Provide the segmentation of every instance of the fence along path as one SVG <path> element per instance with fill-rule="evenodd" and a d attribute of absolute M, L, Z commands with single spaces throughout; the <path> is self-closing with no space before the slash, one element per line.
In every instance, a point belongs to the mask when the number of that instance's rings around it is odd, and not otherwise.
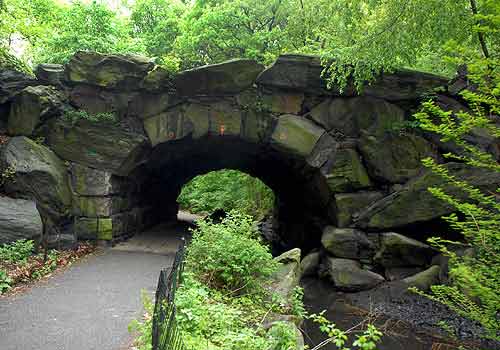
<path fill-rule="evenodd" d="M 156 290 L 154 312 L 152 326 L 152 350 L 186 350 L 176 320 L 175 294 L 180 283 L 182 283 L 182 276 L 184 268 L 185 246 L 183 242 L 179 247 L 176 253 L 172 267 L 169 271 L 166 269 L 161 270 L 158 281 L 158 286 Z"/>

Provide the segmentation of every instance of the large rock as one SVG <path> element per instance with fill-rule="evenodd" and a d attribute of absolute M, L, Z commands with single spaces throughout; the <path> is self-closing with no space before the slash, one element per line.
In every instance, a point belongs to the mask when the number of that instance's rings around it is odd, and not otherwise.
<path fill-rule="evenodd" d="M 92 217 L 104 217 L 113 215 L 128 209 L 129 205 L 129 201 L 125 198 L 117 196 L 102 197 L 94 196 L 74 196 L 73 203 L 73 214 L 77 216 Z"/>
<path fill-rule="evenodd" d="M 335 258 L 330 257 L 327 260 L 322 273 L 324 278 L 325 277 L 329 278 L 339 290 L 351 292 L 366 290 L 370 289 L 385 281 L 383 277 L 371 271 L 362 269 L 360 263 L 356 261 L 347 259 Z"/>
<path fill-rule="evenodd" d="M 353 216 L 360 211 L 376 201 L 384 197 L 384 193 L 377 191 L 359 191 L 361 192 L 349 193 L 339 193 L 334 195 L 335 203 L 335 210 L 336 222 L 338 227 L 347 227 L 352 221 Z"/>
<path fill-rule="evenodd" d="M 310 276 L 316 275 L 317 273 L 320 262 L 321 257 L 321 253 L 317 251 L 313 251 L 305 256 L 302 260 L 300 264 L 301 268 L 301 277 Z"/>
<path fill-rule="evenodd" d="M 348 192 L 371 187 L 371 182 L 364 166 L 361 161 L 360 157 L 356 150 L 351 148 L 347 148 L 345 149 L 338 149 L 332 156 L 332 160 L 323 167 L 322 170 L 326 177 L 328 185 L 331 191 L 335 193 Z"/>
<path fill-rule="evenodd" d="M 60 64 L 41 64 L 37 66 L 35 73 L 38 80 L 45 83 L 52 85 L 59 86 L 64 78 L 64 66 Z"/>
<path fill-rule="evenodd" d="M 440 270 L 439 266 L 433 265 L 427 269 L 412 276 L 403 279 L 402 281 L 409 287 L 415 287 L 423 291 L 429 290 L 432 285 L 436 285 L 440 282 L 439 278 Z"/>
<path fill-rule="evenodd" d="M 258 75 L 265 67 L 253 60 L 245 59 L 235 59 L 223 63 L 199 67 L 179 73 L 174 79 L 174 85 L 178 94 L 182 96 L 209 95 L 214 95 L 235 94 L 248 88 L 254 83 Z"/>
<path fill-rule="evenodd" d="M 294 288 L 299 285 L 301 274 L 300 261 L 301 251 L 298 247 L 286 252 L 275 258 L 275 261 L 282 263 L 273 277 L 274 282 L 273 282 L 271 287 L 273 291 L 283 298 L 283 300 L 288 301 Z"/>
<path fill-rule="evenodd" d="M 262 107 L 272 113 L 279 114 L 277 115 L 286 114 L 293 114 L 298 115 L 302 108 L 302 104 L 304 100 L 304 93 L 294 93 L 278 91 L 273 91 L 268 94 L 264 94 L 262 97 Z"/>
<path fill-rule="evenodd" d="M 367 169 L 373 179 L 388 183 L 403 183 L 416 176 L 422 171 L 423 166 L 421 162 L 423 158 L 431 157 L 436 158 L 436 151 L 427 140 L 419 136 L 411 134 L 404 134 L 388 133 L 381 137 L 369 136 L 367 135 L 360 140 L 360 150 L 364 160 L 367 165 Z"/>
<path fill-rule="evenodd" d="M 331 226 L 327 226 L 324 230 L 321 240 L 323 247 L 332 254 L 337 257 L 352 259 L 364 259 L 371 258 L 374 254 L 374 244 L 370 241 L 365 233 L 356 229 L 344 228 L 338 228 Z"/>
<path fill-rule="evenodd" d="M 385 267 L 418 266 L 423 266 L 429 264 L 436 251 L 426 244 L 397 233 L 390 232 L 388 233 L 382 233 L 381 236 L 380 248 L 377 252 L 374 258 L 375 262 Z"/>
<path fill-rule="evenodd" d="M 107 171 L 87 167 L 73 162 L 70 167 L 71 173 L 71 183 L 72 189 L 77 195 L 84 196 L 106 196 L 123 192 L 126 187 L 126 182 L 124 178 L 118 177 Z"/>
<path fill-rule="evenodd" d="M 37 85 L 40 83 L 33 77 L 21 72 L 10 70 L 0 70 L 0 104 L 3 104 L 9 100 L 19 92 L 25 88 L 29 86 Z"/>
<path fill-rule="evenodd" d="M 283 151 L 288 152 L 296 156 L 306 157 L 311 153 L 319 139 L 324 134 L 324 130 L 314 124 L 308 120 L 294 115 L 284 115 L 280 117 L 272 135 L 272 142 L 273 146 Z"/>
<path fill-rule="evenodd" d="M 370 135 L 382 136 L 395 125 L 401 124 L 404 120 L 404 111 L 395 105 L 383 100 L 369 97 L 355 97 L 351 98 L 339 98 L 327 99 L 312 109 L 306 116 L 324 127 L 327 131 L 331 131 L 346 137 L 359 137 L 362 133 L 366 133 Z"/>
<path fill-rule="evenodd" d="M 21 239 L 36 239 L 40 238 L 43 232 L 43 226 L 41 218 L 36 206 L 35 202 L 27 200 L 4 197 L 0 197 L 0 244 L 9 243 Z"/>
<path fill-rule="evenodd" d="M 121 88 L 129 90 L 137 88 L 142 80 L 154 66 L 150 60 L 144 57 L 133 55 L 116 55 L 102 54 L 94 52 L 78 51 L 65 66 L 65 77 L 66 81 L 72 84 L 81 83 L 100 86 L 107 88 Z"/>
<path fill-rule="evenodd" d="M 32 135 L 36 127 L 42 122 L 53 116 L 60 114 L 63 107 L 64 95 L 53 87 L 49 86 L 29 86 L 20 92 L 14 99 L 11 105 L 8 122 L 8 133 L 15 136 L 20 135 L 28 136 Z"/>
<path fill-rule="evenodd" d="M 65 164 L 48 148 L 39 144 L 23 136 L 11 138 L 2 153 L 1 158 L 4 168 L 11 172 L 12 176 L 6 179 L 4 185 L 6 192 L 17 197 L 35 199 L 40 207 L 58 216 L 64 216 L 68 214 L 71 204 L 72 197 L 69 185 L 69 180 Z"/>
<path fill-rule="evenodd" d="M 85 121 L 81 120 L 74 125 L 70 125 L 62 121 L 56 121 L 51 124 L 47 141 L 50 146 L 61 158 L 85 165 L 91 167 L 109 171 L 118 175 L 126 175 L 135 167 L 144 160 L 149 148 L 149 143 L 147 139 L 144 135 L 138 133 L 126 131 L 118 126 L 108 124 Z"/>
<path fill-rule="evenodd" d="M 428 190 L 429 187 L 438 186 L 443 186 L 448 189 L 452 194 L 463 197 L 463 195 L 457 189 L 446 184 L 442 178 L 430 172 L 427 172 L 417 178 L 409 182 L 401 189 L 379 200 L 371 205 L 355 219 L 356 226 L 364 228 L 379 230 L 383 230 L 402 227 L 410 224 L 424 222 L 441 217 L 454 211 L 454 209 L 443 201 L 433 196 Z M 483 190 L 490 191 L 494 191 L 500 183 L 500 174 L 497 172 L 486 171 L 478 168 L 473 168 L 463 164 L 455 163 L 449 163 L 445 165 L 451 174 L 456 176 L 457 179 L 465 181 Z"/>

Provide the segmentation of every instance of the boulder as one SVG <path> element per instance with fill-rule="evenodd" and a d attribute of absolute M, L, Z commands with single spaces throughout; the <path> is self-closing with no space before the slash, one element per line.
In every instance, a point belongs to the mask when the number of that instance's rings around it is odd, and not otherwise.
<path fill-rule="evenodd" d="M 408 277 L 412 276 L 422 271 L 422 267 L 390 267 L 385 269 L 385 276 L 388 281 L 392 281 L 401 280 Z"/>
<path fill-rule="evenodd" d="M 113 240 L 113 222 L 111 218 L 90 218 L 80 217 L 75 220 L 74 227 L 74 231 L 79 240 Z"/>
<path fill-rule="evenodd" d="M 429 290 L 432 285 L 439 284 L 439 276 L 440 270 L 439 266 L 433 265 L 427 269 L 412 276 L 404 278 L 402 281 L 409 287 L 415 287 L 420 290 L 425 291 Z"/>
<path fill-rule="evenodd" d="M 278 122 L 272 134 L 271 141 L 273 146 L 278 149 L 293 155 L 306 158 L 311 153 L 319 139 L 324 134 L 324 130 L 314 124 L 308 120 L 294 115 L 283 115 L 278 120 Z"/>
<path fill-rule="evenodd" d="M 344 228 L 339 228 L 331 226 L 327 226 L 324 230 L 321 240 L 323 246 L 328 252 L 337 257 L 353 259 L 370 259 L 374 254 L 374 244 L 370 241 L 365 233 L 356 229 Z"/>
<path fill-rule="evenodd" d="M 448 82 L 448 78 L 439 76 L 432 74 L 405 69 L 401 69 L 391 73 L 386 73 L 382 74 L 372 83 L 363 88 L 362 94 L 391 101 L 417 101 L 437 87 L 442 87 L 446 86 Z"/>
<path fill-rule="evenodd" d="M 59 91 L 53 87 L 49 86 L 29 86 L 16 95 L 11 105 L 8 122 L 8 133 L 15 136 L 20 135 L 31 136 L 39 124 L 49 118 L 61 113 L 63 107 L 64 95 Z"/>
<path fill-rule="evenodd" d="M 321 253 L 317 251 L 313 251 L 305 256 L 302 260 L 300 264 L 301 270 L 301 277 L 309 276 L 313 276 L 317 274 L 321 256 Z"/>
<path fill-rule="evenodd" d="M 323 174 L 325 174 L 328 185 L 331 191 L 335 193 L 345 192 L 349 192 L 370 187 L 371 186 L 371 182 L 365 168 L 362 163 L 359 155 L 355 149 L 348 148 L 344 149 L 338 149 L 335 153 L 331 155 L 331 159 L 321 170 Z"/>
<path fill-rule="evenodd" d="M 74 87 L 70 90 L 69 98 L 72 105 L 80 110 L 86 111 L 88 114 L 93 115 L 101 113 L 112 113 L 116 115 L 124 115 L 128 112 L 130 95 L 127 93 L 112 92 L 100 87 L 89 85 L 83 85 L 81 84 Z"/>
<path fill-rule="evenodd" d="M 360 263 L 353 260 L 328 257 L 322 273 L 323 277 L 326 277 L 331 280 L 338 289 L 343 291 L 354 292 L 370 289 L 385 281 L 383 277 L 374 272 L 362 269 Z"/>
<path fill-rule="evenodd" d="M 8 169 L 12 175 L 5 179 L 4 186 L 6 192 L 13 196 L 24 198 L 35 199 L 40 207 L 53 214 L 57 217 L 67 215 L 71 206 L 72 197 L 69 185 L 69 180 L 65 164 L 48 148 L 35 142 L 28 138 L 22 136 L 11 138 L 0 156 L 4 169 Z"/>
<path fill-rule="evenodd" d="M 360 151 L 371 177 L 385 183 L 403 183 L 416 176 L 422 171 L 423 166 L 421 160 L 428 157 L 437 158 L 436 149 L 426 140 L 419 136 L 411 134 L 405 134 L 387 133 L 383 136 L 379 137 L 365 135 L 359 142 Z"/>
<path fill-rule="evenodd" d="M 65 66 L 65 80 L 71 84 L 75 84 L 80 83 L 99 86 L 106 88 L 116 88 L 128 90 L 137 89 L 142 80 L 147 74 L 154 67 L 154 63 L 147 58 L 141 56 L 133 55 L 103 54 L 94 52 L 82 51 L 77 51 Z"/>
<path fill-rule="evenodd" d="M 404 111 L 397 106 L 380 99 L 362 96 L 362 97 L 327 99 L 315 107 L 307 114 L 307 118 L 311 119 L 324 127 L 327 131 L 331 131 L 346 137 L 359 137 L 362 133 L 366 133 L 370 135 L 382 136 L 395 125 L 401 124 L 404 120 Z"/>
<path fill-rule="evenodd" d="M 359 191 L 361 192 L 349 193 L 339 193 L 334 195 L 336 209 L 335 212 L 336 222 L 338 227 L 347 227 L 352 221 L 353 217 L 360 211 L 368 206 L 372 203 L 384 197 L 384 193 L 377 191 Z"/>
<path fill-rule="evenodd" d="M 12 70 L 0 70 L 0 104 L 4 104 L 8 101 L 19 92 L 29 86 L 39 85 L 39 82 L 33 77 L 21 72 Z"/>
<path fill-rule="evenodd" d="M 114 174 L 125 176 L 135 167 L 142 162 L 149 149 L 149 143 L 146 137 L 142 134 L 127 131 L 115 125 L 81 120 L 73 125 L 59 120 L 53 122 L 50 126 L 49 133 L 47 141 L 50 146 L 61 158 L 91 167 L 109 171 Z"/>
<path fill-rule="evenodd" d="M 148 72 L 146 76 L 141 83 L 140 87 L 150 92 L 165 91 L 174 91 L 173 73 L 169 71 L 165 68 L 159 66 L 155 66 L 152 70 Z"/>
<path fill-rule="evenodd" d="M 215 95 L 236 94 L 252 86 L 259 73 L 265 68 L 254 60 L 244 59 L 235 59 L 222 63 L 204 66 L 181 72 L 175 76 L 173 83 L 178 95 L 185 96 L 208 95 L 214 96 Z"/>
<path fill-rule="evenodd" d="M 47 245 L 48 250 L 49 249 L 55 249 L 59 250 L 63 249 L 67 250 L 68 249 L 75 249 L 78 243 L 76 236 L 72 234 L 52 234 L 54 235 L 49 235 L 44 239 Z"/>
<path fill-rule="evenodd" d="M 336 154 L 337 150 L 340 146 L 340 143 L 335 140 L 332 136 L 325 132 L 318 141 L 315 146 L 311 154 L 307 158 L 306 160 L 309 165 L 315 168 L 320 168 L 324 166 L 332 156 Z"/>
<path fill-rule="evenodd" d="M 272 284 L 271 289 L 285 300 L 288 301 L 294 288 L 299 285 L 301 275 L 300 262 L 301 252 L 299 248 L 295 248 L 288 251 L 275 258 L 275 261 L 281 264 L 277 271 L 272 278 L 274 281 Z"/>
<path fill-rule="evenodd" d="M 35 70 L 35 74 L 38 80 L 44 83 L 57 86 L 60 86 L 62 81 L 64 78 L 64 66 L 60 64 L 39 64 Z"/>
<path fill-rule="evenodd" d="M 94 217 L 104 217 L 119 213 L 128 209 L 129 203 L 125 198 L 117 196 L 102 197 L 92 196 L 74 196 L 73 201 L 73 214 L 77 216 Z"/>
<path fill-rule="evenodd" d="M 257 78 L 257 84 L 267 87 L 322 95 L 325 94 L 332 94 L 337 93 L 327 89 L 326 81 L 321 78 L 321 73 L 323 68 L 319 57 L 315 56 L 296 54 L 287 54 L 279 56 L 272 66 L 263 71 Z"/>
<path fill-rule="evenodd" d="M 432 258 L 436 253 L 434 249 L 426 244 L 394 232 L 389 232 L 387 233 L 381 233 L 381 239 L 380 248 L 377 252 L 374 259 L 375 262 L 385 267 L 396 267 L 419 266 L 423 266 L 429 264 Z"/>
<path fill-rule="evenodd" d="M 110 172 L 102 170 L 87 167 L 73 162 L 70 166 L 71 180 L 71 186 L 75 194 L 82 196 L 106 196 L 123 192 L 126 187 L 126 183 L 125 179 L 114 175 Z"/>
<path fill-rule="evenodd" d="M 264 94 L 261 101 L 263 108 L 272 113 L 279 114 L 277 115 L 286 114 L 291 114 L 298 115 L 302 109 L 302 105 L 304 98 L 304 93 L 285 93 L 281 91 L 273 91 L 268 94 Z"/>
<path fill-rule="evenodd" d="M 386 230 L 405 226 L 411 224 L 424 222 L 441 217 L 454 211 L 452 207 L 447 204 L 443 201 L 433 196 L 428 190 L 429 187 L 438 186 L 443 186 L 452 194 L 463 198 L 463 194 L 455 188 L 447 185 L 443 179 L 439 176 L 428 171 L 415 179 L 411 180 L 399 190 L 379 200 L 371 205 L 356 218 L 355 223 L 356 227 L 378 230 Z M 447 170 L 458 179 L 466 182 L 484 191 L 495 191 L 500 181 L 500 173 L 471 167 L 464 164 L 454 163 L 448 163 L 444 165 Z"/>
<path fill-rule="evenodd" d="M 41 218 L 36 206 L 35 202 L 28 200 L 8 198 L 9 197 L 0 197 L 0 244 L 10 243 L 20 239 L 39 239 L 43 233 L 43 226 Z"/>

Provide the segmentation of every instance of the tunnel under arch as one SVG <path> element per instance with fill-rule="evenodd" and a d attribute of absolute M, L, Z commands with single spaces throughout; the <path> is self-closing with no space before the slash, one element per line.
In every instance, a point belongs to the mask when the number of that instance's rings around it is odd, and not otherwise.
<path fill-rule="evenodd" d="M 275 191 L 279 199 L 280 236 L 284 247 L 300 246 L 306 250 L 318 246 L 322 229 L 327 226 L 374 232 L 403 231 L 432 222 L 452 210 L 427 192 L 428 184 L 440 182 L 421 166 L 421 159 L 428 156 L 443 161 L 441 154 L 457 148 L 453 145 L 441 143 L 436 136 L 405 127 L 425 94 L 437 87 L 442 87 L 435 100 L 448 109 L 463 108 L 455 90 L 448 88 L 446 79 L 429 74 L 406 70 L 381 75 L 360 94 L 348 86 L 342 93 L 338 88 L 326 89 L 319 57 L 300 55 L 282 55 L 267 69 L 253 60 L 239 59 L 182 72 L 173 76 L 144 57 L 77 52 L 65 66 L 41 65 L 37 71 L 37 78 L 25 82 L 28 86 L 9 97 L 8 132 L 12 138 L 4 151 L 19 158 L 27 149 L 52 167 L 43 186 L 34 186 L 25 168 L 18 171 L 17 182 L 6 185 L 11 196 L 30 194 L 37 204 L 49 232 L 74 232 L 79 238 L 118 241 L 134 234 L 177 211 L 176 199 L 183 184 L 196 175 L 223 168 L 239 169 L 259 178 Z M 447 167 L 460 177 L 482 188 L 496 188 L 499 182 L 498 176 L 484 175 L 459 163 L 447 163 Z M 499 158 L 498 140 L 479 134 L 471 136 L 473 141 Z M 38 145 L 24 136 L 44 140 L 44 145 Z M 112 122 L 98 119 L 103 116 L 114 116 Z M 79 118 L 67 118 L 77 111 Z"/>

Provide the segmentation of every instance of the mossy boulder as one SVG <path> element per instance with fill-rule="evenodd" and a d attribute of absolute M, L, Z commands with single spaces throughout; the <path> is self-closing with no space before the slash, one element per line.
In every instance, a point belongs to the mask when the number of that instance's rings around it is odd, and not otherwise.
<path fill-rule="evenodd" d="M 345 149 L 338 149 L 333 156 L 333 160 L 322 168 L 322 171 L 325 175 L 330 190 L 334 193 L 348 192 L 371 187 L 371 181 L 365 168 L 361 161 L 360 157 L 356 150 L 351 148 L 347 148 Z"/>
<path fill-rule="evenodd" d="M 36 67 L 35 72 L 37 79 L 44 83 L 56 86 L 60 86 L 64 77 L 64 66 L 60 64 L 41 64 Z"/>
<path fill-rule="evenodd" d="M 143 160 L 149 150 L 149 140 L 141 133 L 127 131 L 115 125 L 81 120 L 75 124 L 71 124 L 58 120 L 51 123 L 47 140 L 51 148 L 57 154 L 63 159 L 75 162 L 90 167 L 108 171 L 117 175 L 126 175 Z"/>
<path fill-rule="evenodd" d="M 375 262 L 385 267 L 423 266 L 429 264 L 432 258 L 437 252 L 432 248 L 426 244 L 400 234 L 392 232 L 380 234 L 380 248 L 377 252 L 374 258 Z"/>
<path fill-rule="evenodd" d="M 365 233 L 356 229 L 344 228 L 339 228 L 331 226 L 327 226 L 323 231 L 321 242 L 324 248 L 331 254 L 337 257 L 353 259 L 364 259 L 371 258 L 374 254 L 374 244 L 370 241 Z"/>
<path fill-rule="evenodd" d="M 61 113 L 63 108 L 63 104 L 65 97 L 62 92 L 50 86 L 29 86 L 22 90 L 19 94 L 15 96 L 11 105 L 8 121 L 8 134 L 15 136 L 21 135 L 26 136 L 31 136 L 39 124 L 49 118 Z"/>
<path fill-rule="evenodd" d="M 271 141 L 273 146 L 278 149 L 288 152 L 296 156 L 306 157 L 311 153 L 319 139 L 324 134 L 324 130 L 314 124 L 308 120 L 294 115 L 283 115 L 278 120 L 278 122 L 272 134 Z"/>
<path fill-rule="evenodd" d="M 262 99 L 261 103 L 263 108 L 272 113 L 281 114 L 293 114 L 298 115 L 302 109 L 302 105 L 304 98 L 304 94 L 300 93 L 285 93 L 278 91 L 272 91 L 271 93 L 262 95 Z"/>
<path fill-rule="evenodd" d="M 433 265 L 427 269 L 412 276 L 407 277 L 402 280 L 408 287 L 415 287 L 420 290 L 425 291 L 429 290 L 432 285 L 436 285 L 440 283 L 439 277 L 440 271 L 439 266 Z"/>
<path fill-rule="evenodd" d="M 10 100 L 18 93 L 28 86 L 35 86 L 40 84 L 35 78 L 28 74 L 13 70 L 0 70 L 0 104 L 3 104 Z"/>
<path fill-rule="evenodd" d="M 401 227 L 411 224 L 429 221 L 450 213 L 454 210 L 450 205 L 432 195 L 428 190 L 429 187 L 442 186 L 452 194 L 462 198 L 464 194 L 454 187 L 446 183 L 441 177 L 427 170 L 424 174 L 410 181 L 397 191 L 373 203 L 356 218 L 355 225 L 359 227 L 379 230 L 383 230 Z M 465 181 L 483 191 L 495 191 L 500 181 L 500 173 L 472 167 L 458 163 L 445 164 L 446 169 L 459 180 Z"/>
<path fill-rule="evenodd" d="M 328 257 L 325 262 L 321 273 L 322 277 L 327 278 L 332 281 L 336 288 L 343 291 L 353 292 L 371 289 L 386 280 L 378 274 L 368 270 L 362 269 L 361 265 L 358 261 L 338 258 Z"/>
<path fill-rule="evenodd" d="M 361 192 L 349 193 L 339 193 L 334 195 L 335 203 L 335 210 L 336 222 L 338 227 L 347 227 L 352 221 L 353 216 L 354 216 L 372 203 L 384 197 L 383 193 L 379 191 L 359 191 Z"/>
<path fill-rule="evenodd" d="M 1 159 L 4 173 L 8 172 L 10 175 L 6 176 L 4 183 L 4 188 L 7 193 L 15 197 L 34 199 L 40 207 L 45 208 L 44 212 L 49 212 L 54 219 L 68 215 L 71 207 L 72 197 L 69 185 L 69 179 L 66 166 L 56 155 L 52 150 L 25 137 L 21 136 L 10 139 L 1 155 Z"/>
<path fill-rule="evenodd" d="M 0 199 L 0 244 L 10 243 L 20 239 L 39 239 L 43 232 L 43 224 L 35 202 L 30 200 L 17 199 L 1 196 Z"/>
<path fill-rule="evenodd" d="M 84 196 L 106 196 L 121 193 L 127 189 L 127 182 L 123 177 L 114 176 L 111 172 L 88 167 L 75 163 L 70 164 L 71 182 L 72 189 L 77 195 Z"/>
<path fill-rule="evenodd" d="M 364 133 L 371 135 L 382 136 L 395 125 L 401 124 L 404 120 L 404 112 L 401 108 L 386 101 L 369 97 L 355 97 L 351 98 L 339 98 L 327 99 L 312 109 L 306 116 L 313 120 L 327 130 L 349 137 L 359 137 Z"/>
<path fill-rule="evenodd" d="M 102 54 L 94 52 L 82 51 L 78 51 L 65 66 L 65 80 L 70 84 L 75 84 L 80 83 L 100 86 L 106 88 L 119 88 L 129 90 L 138 88 L 141 81 L 154 66 L 150 59 L 141 56 L 133 55 L 118 55 Z"/>
<path fill-rule="evenodd" d="M 274 282 L 272 284 L 271 289 L 283 298 L 283 300 L 288 302 L 292 292 L 295 287 L 298 286 L 300 280 L 301 274 L 300 264 L 301 250 L 297 248 L 288 251 L 275 258 L 275 261 L 281 264 L 280 266 L 272 278 Z"/>
<path fill-rule="evenodd" d="M 302 260 L 300 264 L 301 268 L 301 277 L 309 276 L 313 276 L 317 274 L 317 273 L 321 258 L 321 253 L 318 251 L 313 251 L 305 256 Z"/>
<path fill-rule="evenodd" d="M 113 236 L 113 220 L 110 218 L 88 218 L 83 217 L 76 219 L 75 224 L 74 231 L 78 238 L 78 239 L 99 240 L 112 240 Z"/>
<path fill-rule="evenodd" d="M 428 157 L 437 158 L 437 153 L 434 147 L 426 140 L 418 135 L 410 134 L 402 134 L 391 132 L 379 137 L 366 135 L 360 140 L 360 151 L 367 165 L 367 169 L 371 177 L 385 183 L 403 183 L 416 176 L 423 170 L 422 159 Z"/>
<path fill-rule="evenodd" d="M 93 217 L 106 217 L 127 210 L 129 206 L 129 201 L 125 198 L 117 196 L 104 197 L 90 196 L 74 196 L 73 203 L 73 214 L 78 216 Z"/>
<path fill-rule="evenodd" d="M 177 93 L 182 96 L 209 95 L 215 95 L 236 94 L 250 87 L 255 81 L 258 75 L 265 67 L 253 60 L 245 59 L 235 59 L 217 64 L 203 66 L 181 72 L 175 76 L 173 83 Z"/>

